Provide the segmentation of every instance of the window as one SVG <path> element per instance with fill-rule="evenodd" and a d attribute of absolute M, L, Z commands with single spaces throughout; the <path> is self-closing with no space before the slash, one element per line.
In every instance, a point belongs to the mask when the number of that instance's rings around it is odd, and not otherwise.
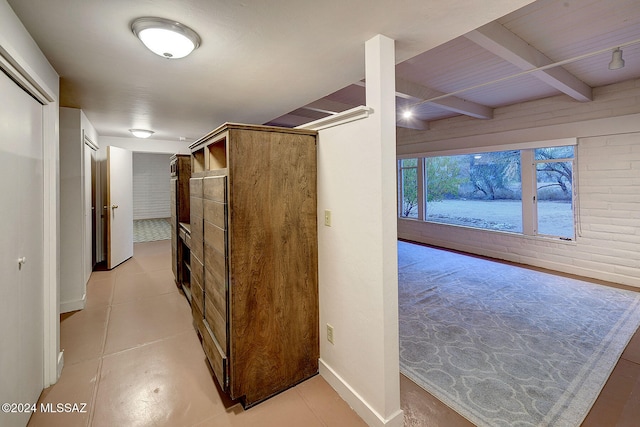
<path fill-rule="evenodd" d="M 427 204 L 425 221 L 467 226 L 484 229 L 517 232 L 522 232 L 522 211 L 520 165 L 520 156 L 517 150 L 474 154 L 426 158 L 427 172 L 426 198 Z"/>
<path fill-rule="evenodd" d="M 572 239 L 574 235 L 573 190 L 573 168 L 574 146 L 569 146 L 536 149 L 534 159 L 536 183 L 536 193 L 535 198 L 537 223 L 536 234 L 556 236 L 563 238 Z"/>
<path fill-rule="evenodd" d="M 415 159 L 404 159 L 399 161 L 400 204 L 400 216 L 407 218 L 418 218 L 418 159 L 414 158 Z"/>
<path fill-rule="evenodd" d="M 416 219 L 431 222 L 530 235 L 540 235 L 572 240 L 575 234 L 573 204 L 574 192 L 573 177 L 574 145 L 546 147 L 405 159 L 399 161 L 399 171 L 400 217 Z"/>

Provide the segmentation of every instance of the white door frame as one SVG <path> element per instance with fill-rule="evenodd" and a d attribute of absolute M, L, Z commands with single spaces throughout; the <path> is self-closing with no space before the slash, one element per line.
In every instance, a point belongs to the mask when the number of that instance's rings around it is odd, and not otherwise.
<path fill-rule="evenodd" d="M 60 375 L 63 364 L 63 358 L 59 348 L 59 218 L 59 137 L 58 128 L 59 118 L 57 93 L 49 88 L 42 78 L 32 69 L 24 58 L 7 44 L 2 44 L 5 40 L 0 36 L 0 68 L 37 100 L 43 104 L 43 173 L 44 181 L 43 202 L 44 210 L 43 284 L 44 344 L 44 388 L 56 382 Z"/>

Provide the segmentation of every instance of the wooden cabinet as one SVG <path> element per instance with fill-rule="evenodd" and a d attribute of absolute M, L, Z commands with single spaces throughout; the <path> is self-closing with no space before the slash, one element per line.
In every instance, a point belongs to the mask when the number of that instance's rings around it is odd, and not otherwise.
<path fill-rule="evenodd" d="M 261 126 L 225 124 L 192 144 L 192 174 L 190 186 L 192 313 L 206 354 L 219 385 L 234 399 L 240 399 L 245 407 L 253 405 L 317 373 L 319 350 L 317 257 L 316 132 Z"/>
<path fill-rule="evenodd" d="M 189 187 L 189 180 L 191 176 L 191 164 L 189 155 L 182 155 L 176 154 L 170 158 L 170 163 L 171 181 L 170 185 L 171 199 L 171 230 L 172 252 L 172 267 L 177 286 L 182 288 L 189 301 L 191 301 L 190 282 L 191 273 L 190 260 L 190 210 Z"/>

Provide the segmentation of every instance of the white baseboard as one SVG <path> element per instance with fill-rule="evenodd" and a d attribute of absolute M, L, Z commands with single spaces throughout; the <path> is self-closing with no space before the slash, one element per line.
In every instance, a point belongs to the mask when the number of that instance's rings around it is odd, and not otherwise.
<path fill-rule="evenodd" d="M 368 404 L 361 395 L 360 395 L 330 367 L 320 357 L 319 362 L 319 370 L 320 374 L 336 391 L 367 424 L 372 427 L 402 427 L 404 424 L 404 412 L 400 409 L 386 419 L 383 417 Z"/>
<path fill-rule="evenodd" d="M 86 292 L 82 298 L 77 300 L 71 301 L 60 302 L 60 314 L 78 310 L 81 310 L 85 308 L 86 300 Z"/>

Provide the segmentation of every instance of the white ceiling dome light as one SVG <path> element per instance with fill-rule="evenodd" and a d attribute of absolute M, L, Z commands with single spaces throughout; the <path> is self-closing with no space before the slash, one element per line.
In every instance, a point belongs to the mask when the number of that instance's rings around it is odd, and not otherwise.
<path fill-rule="evenodd" d="M 142 138 L 147 138 L 151 136 L 154 132 L 150 130 L 140 129 L 129 129 L 129 130 L 135 137 Z"/>
<path fill-rule="evenodd" d="M 143 17 L 132 21 L 131 28 L 133 32 L 145 45 L 150 50 L 160 56 L 171 59 L 175 59 L 182 58 L 188 55 L 201 44 L 201 40 L 197 33 L 188 27 L 178 22 L 162 18 L 152 17 Z"/>

